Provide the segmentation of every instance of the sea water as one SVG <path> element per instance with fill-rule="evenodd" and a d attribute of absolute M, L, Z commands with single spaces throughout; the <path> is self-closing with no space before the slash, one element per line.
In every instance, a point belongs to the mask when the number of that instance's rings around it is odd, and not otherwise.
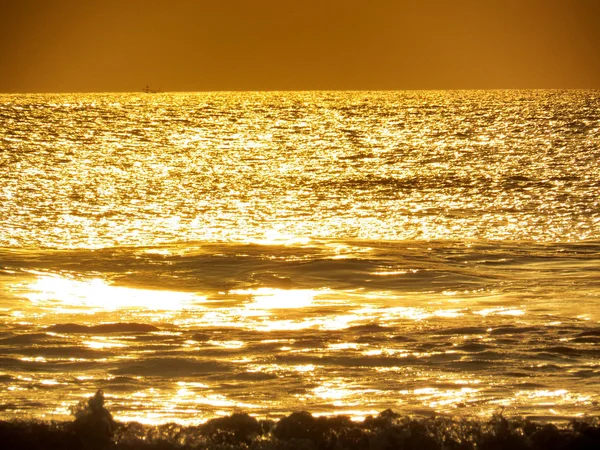
<path fill-rule="evenodd" d="M 600 91 L 436 91 L 428 92 L 325 92 L 0 95 L 0 417 L 65 419 L 71 406 L 102 388 L 117 420 L 194 423 L 238 411 L 273 419 L 302 409 L 317 414 L 345 414 L 357 419 L 390 408 L 400 413 L 487 416 L 495 412 L 554 420 L 600 413 Z"/>

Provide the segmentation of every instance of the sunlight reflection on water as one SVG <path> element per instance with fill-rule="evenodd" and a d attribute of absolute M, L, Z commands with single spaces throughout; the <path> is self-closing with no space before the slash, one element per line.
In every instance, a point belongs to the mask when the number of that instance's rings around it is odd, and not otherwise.
<path fill-rule="evenodd" d="M 275 415 L 305 408 L 318 415 L 376 413 L 387 408 L 453 414 L 492 414 L 502 406 L 527 415 L 598 413 L 598 322 L 600 315 L 598 166 L 600 97 L 593 91 L 179 93 L 144 96 L 136 94 L 0 95 L 0 111 L 3 172 L 0 185 L 0 394 L 0 415 L 56 414 L 100 387 L 105 388 L 117 418 L 153 422 L 197 422 L 242 408 L 254 414 Z"/>
<path fill-rule="evenodd" d="M 43 402 L 76 386 L 89 391 L 99 386 L 114 392 L 111 398 L 117 419 L 152 423 L 194 423 L 242 409 L 267 418 L 302 407 L 322 416 L 342 412 L 361 419 L 365 411 L 394 410 L 488 415 L 503 407 L 556 416 L 580 414 L 593 409 L 597 396 L 589 380 L 599 372 L 594 360 L 594 331 L 582 330 L 565 315 L 547 315 L 543 298 L 536 304 L 498 286 L 473 282 L 472 268 L 452 268 L 454 278 L 448 276 L 448 265 L 438 270 L 419 259 L 436 248 L 433 243 L 396 249 L 351 243 L 348 247 L 332 245 L 291 250 L 284 246 L 204 247 L 197 245 L 145 252 L 149 265 L 170 268 L 172 280 L 162 274 L 142 289 L 124 284 L 128 281 L 143 286 L 145 272 L 139 267 L 140 250 L 128 259 L 127 270 L 137 270 L 142 280 L 124 275 L 93 270 L 74 272 L 71 268 L 53 273 L 41 269 L 10 273 L 14 297 L 5 307 L 14 331 L 1 338 L 8 355 L 15 354 L 18 367 L 0 373 L 11 377 L 6 396 L 25 399 L 31 386 L 44 394 Z M 92 253 L 99 267 L 110 267 L 115 253 Z M 234 282 L 221 283 L 223 265 L 240 276 Z M 536 286 L 557 272 L 540 272 L 540 264 L 536 268 Z M 462 258 L 490 259 L 489 254 L 464 252 Z M 490 279 L 493 266 L 483 264 L 480 274 Z M 347 259 L 335 259 L 337 249 L 355 254 Z M 29 407 L 24 400 L 16 414 L 26 414 Z M 46 413 L 60 415 L 56 401 Z M 190 269 L 196 284 L 184 284 Z M 154 290 L 158 280 L 172 290 Z M 338 280 L 356 276 L 354 285 Z M 580 287 L 590 296 L 591 282 Z M 567 305 L 571 313 L 579 312 L 572 303 Z M 176 290 L 180 283 L 191 292 Z M 211 284 L 211 272 L 219 282 Z M 454 258 L 458 247 L 450 246 Z M 361 283 L 374 283 L 365 289 Z"/>
<path fill-rule="evenodd" d="M 41 305 L 51 305 L 53 310 L 57 312 L 63 310 L 67 313 L 71 307 L 80 307 L 93 309 L 112 310 L 131 308 L 158 310 L 180 310 L 205 300 L 205 297 L 191 293 L 131 288 L 111 285 L 99 278 L 89 280 L 77 280 L 56 275 L 42 275 L 26 287 L 31 291 L 24 295 L 32 302 Z"/>
<path fill-rule="evenodd" d="M 314 296 L 320 291 L 310 290 L 289 289 L 259 288 L 257 289 L 243 289 L 230 291 L 231 294 L 246 295 L 252 295 L 254 301 L 245 306 L 250 309 L 281 309 L 304 308 L 313 305 Z"/>

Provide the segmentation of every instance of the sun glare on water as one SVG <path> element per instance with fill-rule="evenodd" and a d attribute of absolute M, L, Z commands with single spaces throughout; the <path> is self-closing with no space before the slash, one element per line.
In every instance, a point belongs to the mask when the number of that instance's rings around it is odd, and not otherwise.
<path fill-rule="evenodd" d="M 131 288 L 111 285 L 104 280 L 97 278 L 86 280 L 79 280 L 53 275 L 43 275 L 27 286 L 29 292 L 24 296 L 34 303 L 41 304 L 47 303 L 56 306 L 89 308 L 93 310 L 99 309 L 106 310 L 116 310 L 126 308 L 134 308 L 156 310 L 179 310 L 191 306 L 191 304 L 204 301 L 206 298 L 193 293 Z"/>
<path fill-rule="evenodd" d="M 253 295 L 253 302 L 246 306 L 250 309 L 276 309 L 303 308 L 312 306 L 314 298 L 319 292 L 314 290 L 298 289 L 293 289 L 289 290 L 270 288 L 260 288 L 256 289 L 236 290 L 229 292 L 233 294 L 246 295 Z"/>

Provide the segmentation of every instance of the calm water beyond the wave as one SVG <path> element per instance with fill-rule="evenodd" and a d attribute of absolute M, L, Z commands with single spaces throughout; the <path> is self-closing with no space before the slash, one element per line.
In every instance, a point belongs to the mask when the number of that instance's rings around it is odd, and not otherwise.
<path fill-rule="evenodd" d="M 494 411 L 553 420 L 600 413 L 600 91 L 442 91 L 438 92 L 372 92 L 40 95 L 0 95 L 0 417 L 66 418 L 70 406 L 101 388 L 117 420 L 194 423 L 240 410 L 271 419 L 297 410 L 360 417 L 390 408 L 401 413 L 489 416 Z"/>

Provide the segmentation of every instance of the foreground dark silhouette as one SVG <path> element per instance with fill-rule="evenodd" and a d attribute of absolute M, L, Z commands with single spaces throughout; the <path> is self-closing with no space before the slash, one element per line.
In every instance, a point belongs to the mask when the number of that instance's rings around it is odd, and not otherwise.
<path fill-rule="evenodd" d="M 103 391 L 98 391 L 94 396 L 76 405 L 72 411 L 75 418 L 73 422 L 11 421 L 0 421 L 0 444 L 2 448 L 17 450 L 59 449 L 69 450 L 108 449 L 131 450 L 143 449 L 162 450 L 209 449 L 214 450 L 237 449 L 270 450 L 390 450 L 394 449 L 411 450 L 560 450 L 575 449 L 600 450 L 600 426 L 598 419 L 580 420 L 561 427 L 555 425 L 518 419 L 509 420 L 498 414 L 487 421 L 460 420 L 445 417 L 414 419 L 387 410 L 374 417 L 369 415 L 363 422 L 353 422 L 346 416 L 316 417 L 307 412 L 296 412 L 277 421 L 258 420 L 244 413 L 213 419 L 202 425 L 188 427 L 171 423 L 158 426 L 148 426 L 133 422 L 121 423 L 114 421 L 110 413 L 104 406 Z"/>

